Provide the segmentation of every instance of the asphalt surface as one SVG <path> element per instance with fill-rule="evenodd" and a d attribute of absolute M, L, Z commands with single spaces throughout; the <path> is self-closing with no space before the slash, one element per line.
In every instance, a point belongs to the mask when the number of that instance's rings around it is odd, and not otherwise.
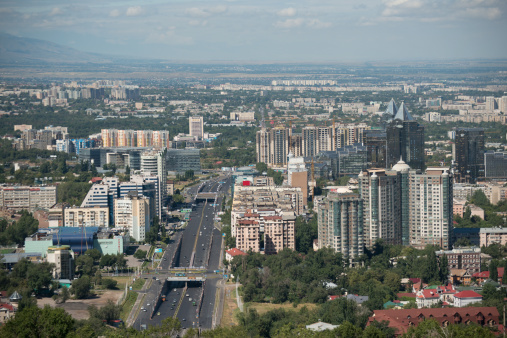
<path fill-rule="evenodd" d="M 133 327 L 137 329 L 142 329 L 142 325 L 159 325 L 166 317 L 175 317 L 179 319 L 183 328 L 199 327 L 203 329 L 210 329 L 212 325 L 212 319 L 215 306 L 216 290 L 220 278 L 210 278 L 205 281 L 203 293 L 203 283 L 197 282 L 170 282 L 163 280 L 156 280 L 157 276 L 155 273 L 152 286 L 147 291 L 142 303 L 142 308 L 136 320 Z M 197 192 L 225 192 L 229 189 L 231 182 L 230 178 L 219 177 L 187 189 L 188 195 L 192 196 L 193 210 L 186 228 L 176 233 L 174 237 L 182 236 L 182 243 L 180 251 L 175 254 L 177 258 L 174 267 L 184 269 L 191 267 L 202 267 L 212 274 L 219 269 L 222 237 L 220 231 L 214 227 L 214 218 L 216 213 L 221 211 L 222 197 L 217 197 L 216 204 L 212 201 L 194 201 Z M 170 266 L 171 257 L 176 249 L 177 239 L 167 247 L 160 265 L 161 270 L 167 270 Z M 158 297 L 165 294 L 166 299 L 163 303 Z M 198 311 L 202 296 L 202 304 L 200 315 Z M 184 292 L 185 284 L 188 288 Z"/>

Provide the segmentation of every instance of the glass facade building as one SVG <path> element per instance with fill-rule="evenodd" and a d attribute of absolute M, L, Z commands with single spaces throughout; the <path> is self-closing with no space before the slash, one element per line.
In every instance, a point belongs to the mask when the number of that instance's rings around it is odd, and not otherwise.
<path fill-rule="evenodd" d="M 456 181 L 460 183 L 476 183 L 477 179 L 485 176 L 484 161 L 484 129 L 480 128 L 459 128 L 456 130 L 455 143 Z"/>

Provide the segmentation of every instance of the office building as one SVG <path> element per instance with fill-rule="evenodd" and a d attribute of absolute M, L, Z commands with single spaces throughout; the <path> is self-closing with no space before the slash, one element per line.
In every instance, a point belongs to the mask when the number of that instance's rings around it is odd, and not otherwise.
<path fill-rule="evenodd" d="M 193 170 L 195 174 L 201 173 L 200 154 L 200 149 L 190 148 L 185 149 L 167 149 L 166 159 L 167 171 L 172 172 L 183 174 L 188 170 Z"/>
<path fill-rule="evenodd" d="M 109 218 L 109 207 L 104 207 L 97 206 L 89 208 L 74 207 L 64 208 L 64 225 L 67 227 L 108 227 L 110 223 Z"/>
<path fill-rule="evenodd" d="M 64 279 L 73 280 L 75 267 L 74 266 L 74 253 L 67 244 L 60 246 L 52 246 L 48 248 L 46 259 L 48 263 L 51 263 L 55 265 L 53 272 L 53 278 L 57 280 L 60 279 Z"/>
<path fill-rule="evenodd" d="M 154 175 L 159 177 L 159 181 L 160 187 L 161 198 L 165 198 L 167 189 L 166 190 L 167 174 L 165 153 L 162 151 L 148 151 L 141 154 L 141 172 L 144 173 Z"/>
<path fill-rule="evenodd" d="M 56 186 L 35 187 L 27 186 L 22 186 L 0 185 L 0 207 L 16 210 L 26 210 L 33 212 L 36 208 L 47 209 L 51 208 L 56 202 L 57 199 Z"/>
<path fill-rule="evenodd" d="M 152 131 L 154 130 L 129 130 L 107 129 L 101 129 L 102 147 L 152 147 L 161 149 L 170 147 L 170 141 L 169 132 L 164 130 Z"/>
<path fill-rule="evenodd" d="M 122 228 L 128 230 L 130 236 L 139 242 L 144 241 L 146 234 L 150 228 L 150 212 L 149 199 L 145 197 L 141 197 L 133 195 L 129 195 L 114 201 L 115 228 Z"/>
<path fill-rule="evenodd" d="M 424 127 L 418 124 L 409 113 L 403 102 L 398 109 L 394 118 L 388 125 L 386 129 L 387 136 L 386 161 L 386 167 L 390 168 L 394 165 L 401 159 L 409 165 L 413 169 L 424 169 Z"/>
<path fill-rule="evenodd" d="M 501 152 L 488 151 L 484 153 L 484 160 L 485 178 L 507 178 L 507 153 Z"/>
<path fill-rule="evenodd" d="M 202 140 L 204 135 L 203 128 L 203 117 L 201 116 L 192 116 L 190 117 L 189 118 L 189 135 L 192 136 L 196 137 L 200 140 Z"/>
<path fill-rule="evenodd" d="M 318 248 L 328 247 L 342 254 L 348 258 L 356 258 L 364 253 L 363 225 L 363 200 L 359 195 L 344 187 L 340 187 L 328 193 L 328 195 L 318 207 Z"/>
<path fill-rule="evenodd" d="M 357 176 L 358 172 L 367 169 L 367 148 L 360 144 L 354 144 L 339 148 L 334 151 L 330 151 L 320 152 L 314 160 L 314 176 L 317 172 L 316 167 L 319 167 L 319 164 L 327 164 L 322 170 L 328 169 L 330 174 L 328 175 L 318 175 L 321 177 L 331 178 L 334 180 L 344 176 L 349 176 L 353 177 Z M 308 161 L 312 161 L 309 158 Z"/>
<path fill-rule="evenodd" d="M 366 146 L 367 156 L 367 164 L 368 168 L 386 168 L 386 155 L 387 133 L 383 130 L 374 129 L 370 130 L 364 130 L 364 146 Z"/>
<path fill-rule="evenodd" d="M 477 179 L 485 177 L 484 159 L 485 161 L 484 150 L 484 130 L 481 128 L 456 128 L 455 145 L 455 159 L 456 165 L 455 170 L 456 182 L 463 183 L 476 183 Z"/>
<path fill-rule="evenodd" d="M 263 163 L 270 164 L 270 137 L 271 135 L 269 131 L 264 128 L 256 132 L 256 161 L 259 163 Z"/>

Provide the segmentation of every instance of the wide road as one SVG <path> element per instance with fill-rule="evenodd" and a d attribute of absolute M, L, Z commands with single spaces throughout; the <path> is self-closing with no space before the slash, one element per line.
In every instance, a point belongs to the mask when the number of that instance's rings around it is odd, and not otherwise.
<path fill-rule="evenodd" d="M 219 279 L 216 275 L 206 281 L 203 294 L 202 282 L 169 282 L 162 280 L 157 280 L 157 275 L 155 275 L 152 285 L 146 293 L 142 302 L 142 308 L 133 327 L 139 329 L 144 325 L 159 325 L 166 317 L 177 317 L 185 328 L 200 327 L 204 329 L 212 328 L 212 320 L 215 307 L 216 290 Z M 185 229 L 175 237 L 182 238 L 181 250 L 176 255 L 174 267 L 185 269 L 191 267 L 202 267 L 208 271 L 219 270 L 222 239 L 220 231 L 214 227 L 214 218 L 217 212 L 221 211 L 222 197 L 218 196 L 216 201 L 192 201 L 195 205 Z M 186 190 L 195 198 L 197 192 L 226 192 L 230 188 L 231 178 L 222 176 Z M 168 247 L 160 266 L 162 270 L 167 270 L 170 266 L 171 258 L 177 244 L 173 242 L 172 247 Z M 159 294 L 164 294 L 167 300 L 156 307 Z M 198 308 L 203 297 L 200 315 L 198 317 Z M 151 313 L 155 314 L 150 320 Z"/>

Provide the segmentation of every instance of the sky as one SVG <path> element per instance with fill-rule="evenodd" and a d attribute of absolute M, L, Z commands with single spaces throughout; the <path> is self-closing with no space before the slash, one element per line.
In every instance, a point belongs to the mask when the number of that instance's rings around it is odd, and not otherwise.
<path fill-rule="evenodd" d="M 47 40 L 83 51 L 128 57 L 161 59 L 179 61 L 251 61 L 306 62 L 402 61 L 507 58 L 507 0 L 295 0 L 291 1 L 263 0 L 195 1 L 191 0 L 141 1 L 99 0 L 1 0 L 0 5 L 0 32 L 25 37 Z"/>

